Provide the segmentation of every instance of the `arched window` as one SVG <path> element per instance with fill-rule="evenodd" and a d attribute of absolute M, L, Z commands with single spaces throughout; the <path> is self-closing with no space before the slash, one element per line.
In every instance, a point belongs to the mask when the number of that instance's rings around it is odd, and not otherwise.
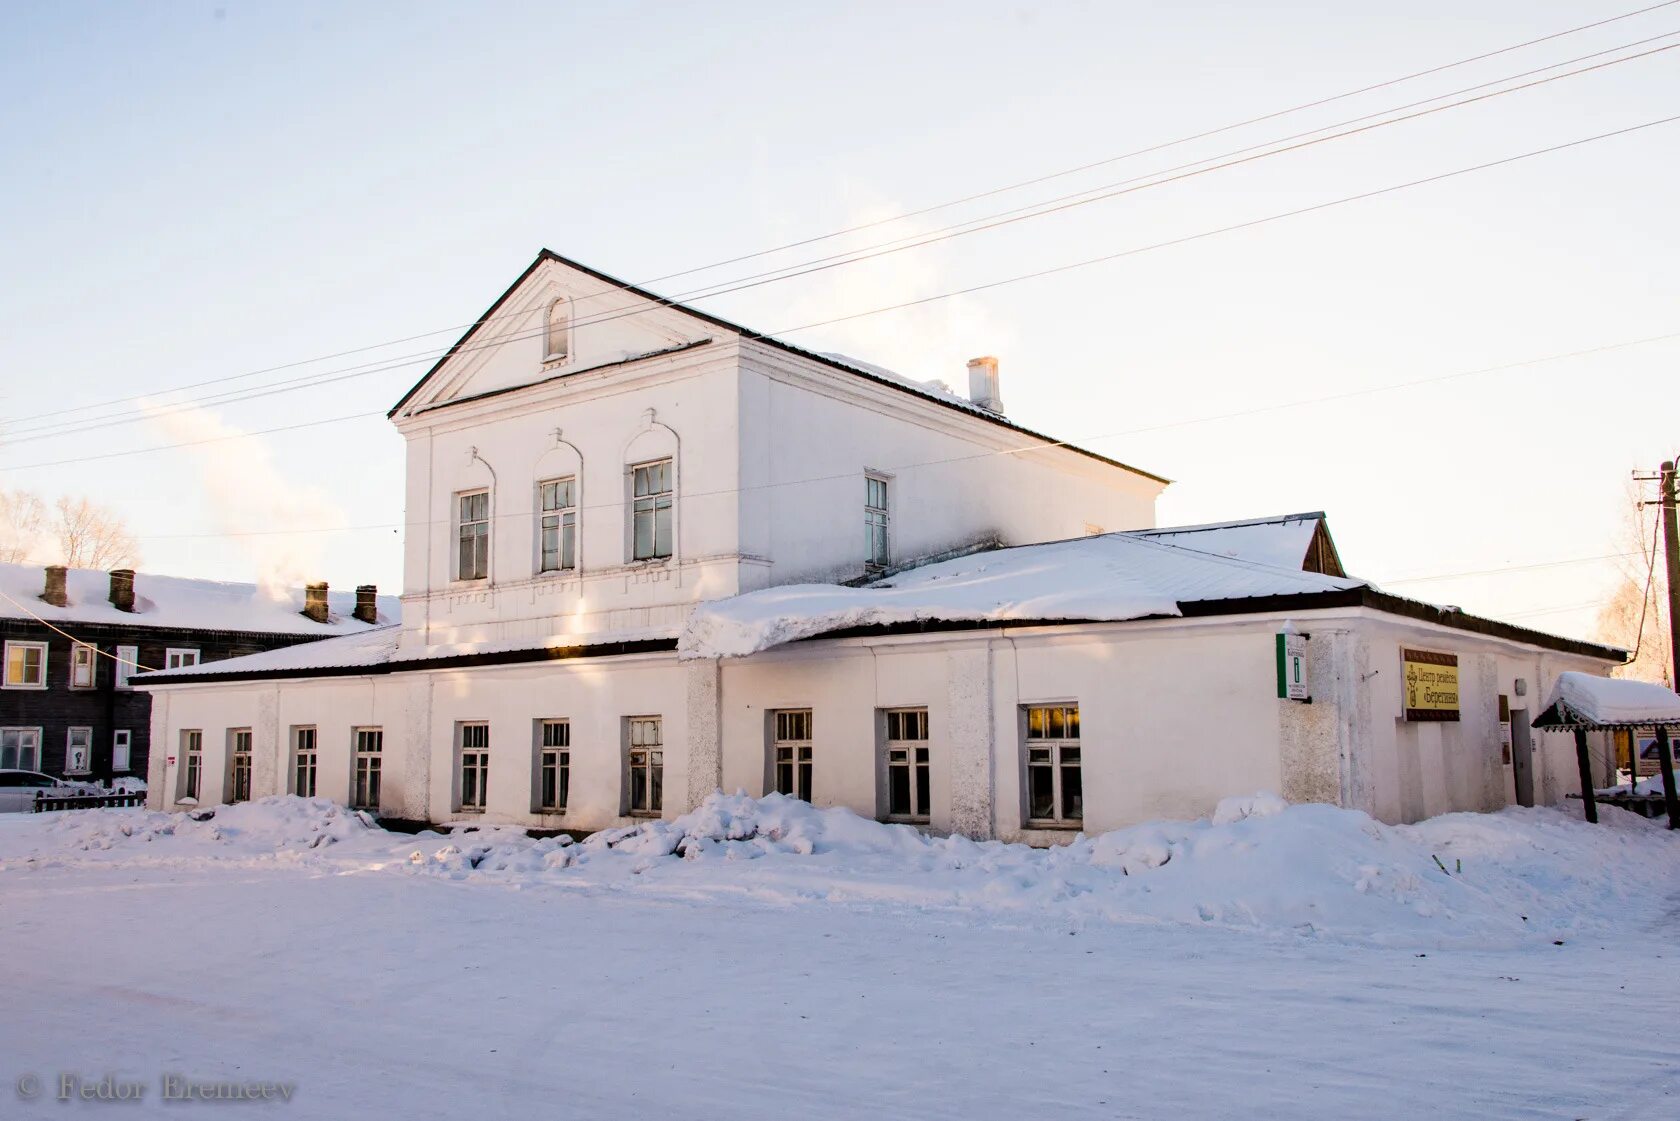
<path fill-rule="evenodd" d="M 569 336 L 571 321 L 568 301 L 563 298 L 557 298 L 549 305 L 546 322 L 544 362 L 564 360 L 569 354 Z"/>

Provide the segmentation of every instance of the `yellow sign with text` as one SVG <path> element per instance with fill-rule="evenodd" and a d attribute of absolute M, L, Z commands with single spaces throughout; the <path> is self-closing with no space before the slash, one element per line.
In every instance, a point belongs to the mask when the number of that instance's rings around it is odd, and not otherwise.
<path fill-rule="evenodd" d="M 1460 717 L 1458 657 L 1452 654 L 1402 648 L 1402 667 L 1404 716 L 1407 721 L 1458 721 Z"/>

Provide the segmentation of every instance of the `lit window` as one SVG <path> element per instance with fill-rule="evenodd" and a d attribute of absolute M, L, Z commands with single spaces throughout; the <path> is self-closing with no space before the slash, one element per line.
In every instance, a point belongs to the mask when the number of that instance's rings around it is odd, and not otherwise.
<path fill-rule="evenodd" d="M 183 648 L 168 648 L 166 652 L 165 668 L 172 669 L 199 665 L 200 660 L 200 653 L 199 649 Z"/>
<path fill-rule="evenodd" d="M 926 822 L 930 815 L 930 760 L 927 711 L 919 709 L 885 711 L 886 791 L 886 813 L 890 820 Z"/>
<path fill-rule="evenodd" d="M 291 782 L 291 792 L 301 797 L 315 798 L 317 788 L 318 758 L 317 728 L 310 726 L 293 728 L 293 762 Z"/>
<path fill-rule="evenodd" d="M 672 555 L 672 460 L 666 459 L 632 467 L 632 518 L 633 558 L 638 560 L 668 557 Z"/>
<path fill-rule="evenodd" d="M 41 729 L 37 727 L 25 728 L 0 728 L 0 769 L 39 770 L 40 758 Z"/>
<path fill-rule="evenodd" d="M 538 812 L 558 813 L 566 811 L 569 794 L 569 759 L 570 733 L 569 722 L 562 720 L 543 720 L 540 726 L 538 769 L 538 795 L 536 808 Z"/>
<path fill-rule="evenodd" d="M 563 298 L 556 298 L 549 305 L 546 319 L 544 361 L 549 362 L 564 360 L 569 354 L 569 339 L 571 320 L 569 302 Z"/>
<path fill-rule="evenodd" d="M 888 483 L 886 479 L 872 475 L 866 477 L 865 521 L 866 525 L 866 563 L 872 567 L 886 567 L 889 562 L 889 532 Z"/>
<path fill-rule="evenodd" d="M 252 731 L 248 728 L 229 730 L 229 787 L 227 801 L 233 803 L 249 801 L 251 793 Z"/>
<path fill-rule="evenodd" d="M 183 730 L 181 734 L 182 740 L 182 759 L 180 775 L 181 791 L 178 800 L 199 800 L 203 768 L 202 753 L 202 730 Z"/>
<path fill-rule="evenodd" d="M 354 755 L 354 768 L 352 788 L 352 808 L 377 812 L 380 807 L 380 791 L 382 772 L 382 728 L 359 728 L 355 730 Z"/>
<path fill-rule="evenodd" d="M 87 689 L 93 688 L 96 683 L 96 665 L 97 647 L 82 643 L 74 643 L 72 646 L 71 683 L 72 688 Z"/>
<path fill-rule="evenodd" d="M 457 579 L 465 580 L 487 579 L 488 569 L 489 492 L 484 490 L 458 494 L 457 528 L 458 544 Z"/>
<path fill-rule="evenodd" d="M 5 666 L 4 687 L 17 689 L 45 689 L 48 648 L 45 642 L 5 642 Z"/>
<path fill-rule="evenodd" d="M 575 569 L 576 565 L 576 526 L 577 520 L 576 479 L 570 477 L 540 483 L 540 512 L 539 531 L 540 553 L 540 572 L 546 572 Z"/>
<path fill-rule="evenodd" d="M 1027 789 L 1027 816 L 1030 822 L 1052 825 L 1079 825 L 1083 818 L 1083 807 L 1079 708 L 1071 705 L 1031 706 L 1027 708 L 1025 740 Z"/>
<path fill-rule="evenodd" d="M 663 768 L 662 721 L 660 717 L 634 717 L 627 721 L 629 788 L 628 809 L 631 814 L 659 814 L 662 809 L 662 772 Z"/>
<path fill-rule="evenodd" d="M 484 723 L 466 723 L 459 726 L 459 810 L 469 812 L 482 812 L 486 806 L 488 770 L 488 725 Z"/>
<path fill-rule="evenodd" d="M 772 757 L 774 788 L 778 793 L 795 797 L 808 802 L 812 801 L 813 754 L 812 731 L 813 723 L 811 710 L 774 712 L 774 736 L 772 746 Z"/>

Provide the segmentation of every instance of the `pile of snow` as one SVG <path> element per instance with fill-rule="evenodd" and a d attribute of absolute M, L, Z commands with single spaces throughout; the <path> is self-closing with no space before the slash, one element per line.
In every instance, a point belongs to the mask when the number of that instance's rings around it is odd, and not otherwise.
<path fill-rule="evenodd" d="M 57 848 L 82 851 L 109 850 L 123 845 L 148 844 L 164 839 L 178 840 L 200 848 L 207 845 L 229 847 L 230 854 L 247 855 L 301 848 L 312 849 L 373 834 L 387 837 L 370 816 L 322 798 L 305 799 L 292 796 L 273 796 L 250 802 L 183 813 L 166 813 L 127 809 L 94 809 L 50 814 L 49 838 Z"/>
<path fill-rule="evenodd" d="M 1181 614 L 1180 602 L 1343 590 L 1361 586 L 1363 582 L 1197 551 L 1125 534 L 1106 534 L 1072 540 L 994 550 L 923 566 L 856 588 L 812 584 L 775 587 L 696 605 L 679 639 L 679 652 L 686 657 L 744 656 L 786 642 L 851 627 L 935 621 L 1125 620 Z"/>
<path fill-rule="evenodd" d="M 1646 796 L 1663 797 L 1666 792 L 1661 773 L 1630 783 L 1623 783 L 1610 787 L 1597 790 L 1596 794 L 1604 796 L 1631 795 L 1637 797 Z"/>

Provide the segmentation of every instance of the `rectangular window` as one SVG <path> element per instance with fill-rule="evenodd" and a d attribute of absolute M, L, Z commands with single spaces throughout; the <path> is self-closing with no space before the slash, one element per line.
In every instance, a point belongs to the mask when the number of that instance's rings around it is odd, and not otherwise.
<path fill-rule="evenodd" d="M 928 713 L 920 708 L 885 711 L 886 793 L 887 817 L 892 820 L 926 822 L 930 815 L 930 763 Z"/>
<path fill-rule="evenodd" d="M 37 772 L 40 767 L 40 751 L 41 731 L 39 727 L 25 728 L 0 728 L 0 769 L 17 769 Z"/>
<path fill-rule="evenodd" d="M 813 723 L 811 710 L 775 711 L 772 753 L 774 788 L 778 793 L 795 797 L 808 802 L 812 801 L 813 749 L 812 735 Z"/>
<path fill-rule="evenodd" d="M 569 722 L 562 720 L 545 720 L 540 722 L 538 749 L 538 795 L 536 809 L 540 812 L 558 813 L 566 811 L 569 794 L 569 757 L 570 735 Z"/>
<path fill-rule="evenodd" d="M 1027 793 L 1027 816 L 1030 822 L 1053 825 L 1079 825 L 1083 817 L 1079 708 L 1076 704 L 1027 707 L 1025 737 Z"/>
<path fill-rule="evenodd" d="M 489 493 L 486 489 L 457 495 L 457 528 L 458 548 L 456 577 L 460 580 L 475 580 L 486 579 L 488 574 Z"/>
<path fill-rule="evenodd" d="M 79 642 L 72 644 L 71 679 L 71 687 L 79 689 L 93 689 L 96 683 L 97 647 Z"/>
<path fill-rule="evenodd" d="M 872 567 L 886 567 L 889 562 L 889 537 L 888 482 L 884 477 L 866 476 L 865 520 L 866 524 L 866 563 Z"/>
<path fill-rule="evenodd" d="M 181 734 L 181 791 L 179 799 L 197 801 L 200 795 L 202 775 L 202 730 L 183 730 Z"/>
<path fill-rule="evenodd" d="M 232 803 L 247 802 L 251 796 L 252 734 L 250 728 L 230 729 L 228 736 L 229 761 L 227 802 Z"/>
<path fill-rule="evenodd" d="M 200 664 L 200 650 L 192 648 L 169 648 L 166 650 L 165 669 L 173 669 L 194 666 Z"/>
<path fill-rule="evenodd" d="M 672 556 L 672 512 L 673 482 L 672 461 L 668 459 L 632 467 L 632 520 L 633 558 L 639 560 Z"/>
<path fill-rule="evenodd" d="M 629 717 L 627 724 L 629 786 L 628 809 L 631 814 L 659 814 L 662 809 L 662 775 L 663 767 L 662 718 L 654 717 Z"/>
<path fill-rule="evenodd" d="M 92 770 L 92 750 L 93 732 L 91 727 L 72 727 L 67 730 L 65 774 L 86 774 Z"/>
<path fill-rule="evenodd" d="M 539 539 L 541 572 L 569 570 L 576 568 L 577 491 L 575 478 L 568 477 L 539 484 L 540 510 Z"/>
<path fill-rule="evenodd" d="M 489 754 L 489 732 L 487 723 L 464 723 L 459 726 L 459 810 L 470 812 L 482 812 L 486 806 Z"/>
<path fill-rule="evenodd" d="M 130 676 L 140 671 L 138 667 L 139 647 L 135 645 L 118 645 L 116 649 L 116 658 L 114 674 L 115 688 L 128 689 Z"/>
<path fill-rule="evenodd" d="M 382 766 L 382 728 L 357 728 L 354 733 L 355 738 L 353 757 L 354 769 L 352 787 L 352 808 L 377 812 L 380 807 L 380 793 Z"/>
<path fill-rule="evenodd" d="M 290 792 L 301 797 L 312 798 L 316 796 L 318 768 L 318 750 L 317 729 L 312 726 L 302 726 L 293 728 L 293 761 Z"/>
<path fill-rule="evenodd" d="M 132 748 L 132 732 L 128 729 L 118 729 L 113 731 L 113 755 L 112 766 L 113 772 L 120 774 L 129 770 L 132 764 L 131 754 Z"/>
<path fill-rule="evenodd" d="M 5 658 L 4 687 L 16 689 L 45 689 L 48 648 L 45 642 L 8 641 L 4 644 Z"/>

